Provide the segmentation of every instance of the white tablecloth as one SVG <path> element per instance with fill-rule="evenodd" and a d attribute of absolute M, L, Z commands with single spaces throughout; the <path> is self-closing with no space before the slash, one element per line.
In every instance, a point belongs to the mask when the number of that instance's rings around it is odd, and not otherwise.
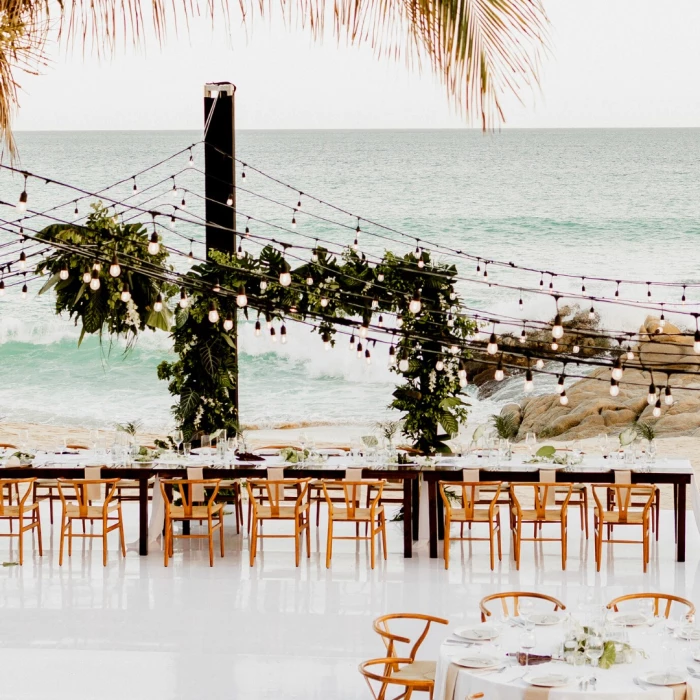
<path fill-rule="evenodd" d="M 489 643 L 477 644 L 470 647 L 448 644 L 441 645 L 436 674 L 434 700 L 464 700 L 469 694 L 483 692 L 486 700 L 526 700 L 528 691 L 535 689 L 520 678 L 529 671 L 569 675 L 573 679 L 570 685 L 549 691 L 550 700 L 591 697 L 597 700 L 672 700 L 674 696 L 672 688 L 647 685 L 640 687 L 633 680 L 648 671 L 667 670 L 666 659 L 672 659 L 673 667 L 685 671 L 688 664 L 700 668 L 700 663 L 693 661 L 693 651 L 699 642 L 688 642 L 676 639 L 666 631 L 663 623 L 652 628 L 628 628 L 630 646 L 646 651 L 649 659 L 639 658 L 630 664 L 615 664 L 610 669 L 594 668 L 588 665 L 574 666 L 560 662 L 552 662 L 526 668 L 518 665 L 509 666 L 500 672 L 471 671 L 459 667 L 453 698 L 445 697 L 445 684 L 451 660 L 478 653 L 499 656 L 507 665 L 506 653 L 519 651 L 519 639 L 524 630 L 520 627 L 505 624 L 500 638 L 501 648 L 497 649 Z M 564 624 L 535 627 L 536 645 L 532 654 L 551 654 L 564 637 Z M 579 681 L 593 675 L 597 678 L 596 690 L 579 688 Z M 690 677 L 689 681 L 695 698 L 700 697 L 700 680 Z M 540 690 L 539 697 L 545 698 L 547 693 Z M 668 646 L 662 653 L 658 650 L 663 646 Z"/>

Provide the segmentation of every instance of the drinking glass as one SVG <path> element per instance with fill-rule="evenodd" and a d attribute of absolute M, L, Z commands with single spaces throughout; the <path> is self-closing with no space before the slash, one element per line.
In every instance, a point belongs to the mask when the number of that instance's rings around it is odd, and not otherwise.
<path fill-rule="evenodd" d="M 235 455 L 236 450 L 238 446 L 238 439 L 235 437 L 230 437 L 232 438 L 228 438 L 228 450 L 231 454 L 231 456 Z"/>
<path fill-rule="evenodd" d="M 171 436 L 173 442 L 176 446 L 176 451 L 178 454 L 180 450 L 180 446 L 184 441 L 183 430 L 174 430 Z"/>
<path fill-rule="evenodd" d="M 299 441 L 301 452 L 301 464 L 303 465 L 306 460 L 306 452 L 305 452 L 307 444 L 309 440 L 308 436 L 305 432 L 301 432 L 299 436 Z"/>
<path fill-rule="evenodd" d="M 531 650 L 535 647 L 536 643 L 536 637 L 534 631 L 528 630 L 521 634 L 519 638 L 520 646 L 521 650 L 525 655 L 525 665 L 528 666 L 529 664 L 529 655 Z"/>
<path fill-rule="evenodd" d="M 97 445 L 99 438 L 99 429 L 92 429 L 89 434 L 90 445 L 93 451 L 97 449 Z"/>
<path fill-rule="evenodd" d="M 608 457 L 610 450 L 608 438 L 607 434 L 603 433 L 599 433 L 597 440 L 597 444 L 603 458 L 605 459 Z"/>
<path fill-rule="evenodd" d="M 595 635 L 591 635 L 586 638 L 585 653 L 590 660 L 593 667 L 597 667 L 600 658 L 602 657 L 604 649 L 604 643 L 602 637 Z"/>
<path fill-rule="evenodd" d="M 527 432 L 526 434 L 525 443 L 531 458 L 534 454 L 537 443 L 536 434 L 533 432 Z"/>
<path fill-rule="evenodd" d="M 183 453 L 185 457 L 189 457 L 191 453 L 191 449 L 192 445 L 191 442 L 187 442 L 183 444 Z"/>
<path fill-rule="evenodd" d="M 201 440 L 201 447 L 203 450 L 206 449 L 210 449 L 211 445 L 211 440 L 209 435 L 202 435 Z"/>

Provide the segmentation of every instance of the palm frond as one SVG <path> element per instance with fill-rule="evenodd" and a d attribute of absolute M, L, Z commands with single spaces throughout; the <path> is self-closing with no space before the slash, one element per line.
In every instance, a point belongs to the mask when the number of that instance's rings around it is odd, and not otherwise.
<path fill-rule="evenodd" d="M 640 438 L 644 439 L 650 442 L 656 438 L 656 430 L 654 424 L 648 422 L 638 421 L 633 424 L 634 429 Z"/>
<path fill-rule="evenodd" d="M 509 440 L 514 439 L 517 435 L 519 430 L 519 426 L 512 414 L 495 414 L 491 416 L 491 422 L 500 438 Z"/>

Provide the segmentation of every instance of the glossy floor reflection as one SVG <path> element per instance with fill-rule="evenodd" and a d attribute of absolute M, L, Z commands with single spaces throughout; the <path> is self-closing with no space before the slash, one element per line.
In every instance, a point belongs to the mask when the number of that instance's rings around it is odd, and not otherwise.
<path fill-rule="evenodd" d="M 30 550 L 23 567 L 9 566 L 0 571 L 1 642 L 0 647 L 0 698 L 70 700 L 241 698 L 367 699 L 371 696 L 356 670 L 358 661 L 382 654 L 383 646 L 371 629 L 372 618 L 388 612 L 421 611 L 444 616 L 455 624 L 477 619 L 479 597 L 498 590 L 527 589 L 549 593 L 574 606 L 583 601 L 603 603 L 620 593 L 648 590 L 675 592 L 700 603 L 698 574 L 700 536 L 689 513 L 687 563 L 675 564 L 671 512 L 663 511 L 660 543 L 654 543 L 649 573 L 642 575 L 641 546 L 617 545 L 597 575 L 593 559 L 593 540 L 583 541 L 573 517 L 567 572 L 561 572 L 558 545 L 524 543 L 521 572 L 514 571 L 508 539 L 504 537 L 504 559 L 495 572 L 488 570 L 488 543 L 453 544 L 450 570 L 445 572 L 442 559 L 430 560 L 426 545 L 418 545 L 413 559 L 403 560 L 401 524 L 389 524 L 389 559 L 370 571 L 366 543 L 337 542 L 330 571 L 325 569 L 325 523 L 312 531 L 312 554 L 295 570 L 292 540 L 265 541 L 254 568 L 248 567 L 247 537 L 237 536 L 230 517 L 226 539 L 226 556 L 209 569 L 206 543 L 177 541 L 174 561 L 166 570 L 160 550 L 142 558 L 133 550 L 122 560 L 113 537 L 107 568 L 102 567 L 99 541 L 77 547 L 62 568 L 58 566 L 58 530 L 49 528 L 48 512 L 43 512 L 45 553 L 43 559 Z M 126 504 L 127 541 L 136 541 L 136 509 Z M 16 540 L 0 539 L 1 561 L 16 559 Z M 442 632 L 436 629 L 424 644 L 424 656 L 435 657 Z"/>

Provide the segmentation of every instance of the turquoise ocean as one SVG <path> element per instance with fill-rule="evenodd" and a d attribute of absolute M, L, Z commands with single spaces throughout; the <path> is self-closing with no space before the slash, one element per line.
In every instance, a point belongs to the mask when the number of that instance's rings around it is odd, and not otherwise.
<path fill-rule="evenodd" d="M 247 163 L 339 206 L 407 234 L 486 257 L 583 276 L 687 282 L 700 282 L 700 129 L 651 130 L 507 130 L 487 136 L 475 131 L 242 131 L 237 134 L 237 155 Z M 167 333 L 145 333 L 128 355 L 120 342 L 102 346 L 92 337 L 77 348 L 78 330 L 68 318 L 55 317 L 52 294 L 37 296 L 41 281 L 29 282 L 30 295 L 22 301 L 18 287 L 10 287 L 0 301 L 0 414 L 6 421 L 110 427 L 117 421 L 140 420 L 151 430 L 170 427 L 171 396 L 155 375 L 158 362 L 173 357 Z M 272 345 L 267 338 L 254 338 L 250 324 L 241 325 L 240 397 L 243 422 L 268 426 L 312 421 L 326 423 L 369 422 L 386 417 L 394 380 L 379 349 L 372 366 L 358 360 L 343 344 L 328 353 L 306 327 L 290 326 L 288 345 Z M 22 169 L 96 192 L 202 139 L 198 132 L 30 132 L 18 134 Z M 290 211 L 255 195 L 259 193 L 294 207 L 298 195 L 248 170 L 238 184 L 256 194 L 239 192 L 238 210 L 267 223 L 249 223 L 257 234 L 309 244 L 300 234 L 351 244 L 355 219 L 303 200 L 296 233 L 289 230 Z M 203 179 L 184 154 L 138 178 L 139 192 L 134 196 L 132 181 L 104 193 L 108 196 L 167 211 L 174 172 L 178 187 L 184 187 L 188 215 L 203 216 Z M 460 290 L 471 307 L 527 318 L 551 319 L 555 307 L 550 297 L 524 294 L 525 311 L 518 311 L 518 292 L 464 282 Z M 79 219 L 88 211 L 88 201 L 78 200 L 79 216 L 73 214 L 78 194 L 40 180 L 28 180 L 29 209 L 43 210 L 65 203 L 51 214 L 64 222 Z M 599 307 L 607 327 L 634 331 L 646 315 L 638 308 Z M 490 400 L 474 404 L 475 420 L 492 412 L 501 402 L 519 397 L 520 382 L 507 382 Z M 387 241 L 361 234 L 361 249 L 379 255 L 385 247 L 404 253 L 416 246 L 409 240 Z M 490 280 L 536 288 L 540 275 L 492 268 Z M 0 173 L 0 199 L 15 203 L 22 189 L 22 177 Z M 176 231 L 195 240 L 194 253 L 203 254 L 203 228 L 185 224 Z M 680 302 L 679 291 L 653 287 L 654 301 Z M 613 295 L 615 285 L 587 282 L 588 293 Z M 643 299 L 647 288 L 622 286 L 622 297 Z M 165 235 L 168 243 L 187 251 L 191 244 L 174 233 Z M 473 262 L 454 260 L 464 275 L 475 277 Z M 47 216 L 25 220 L 27 231 L 48 224 Z M 558 288 L 579 290 L 582 282 L 556 280 Z M 15 209 L 0 207 L 3 221 L 18 218 Z M 196 167 L 204 167 L 201 145 L 193 149 Z M 310 217 L 310 211 L 352 228 L 345 228 Z M 688 293 L 688 304 L 700 302 L 700 292 Z M 546 380 L 540 380 L 536 391 L 552 388 Z M 0 230 L 0 245 L 13 237 Z M 184 258 L 173 261 L 180 270 L 187 265 Z"/>

